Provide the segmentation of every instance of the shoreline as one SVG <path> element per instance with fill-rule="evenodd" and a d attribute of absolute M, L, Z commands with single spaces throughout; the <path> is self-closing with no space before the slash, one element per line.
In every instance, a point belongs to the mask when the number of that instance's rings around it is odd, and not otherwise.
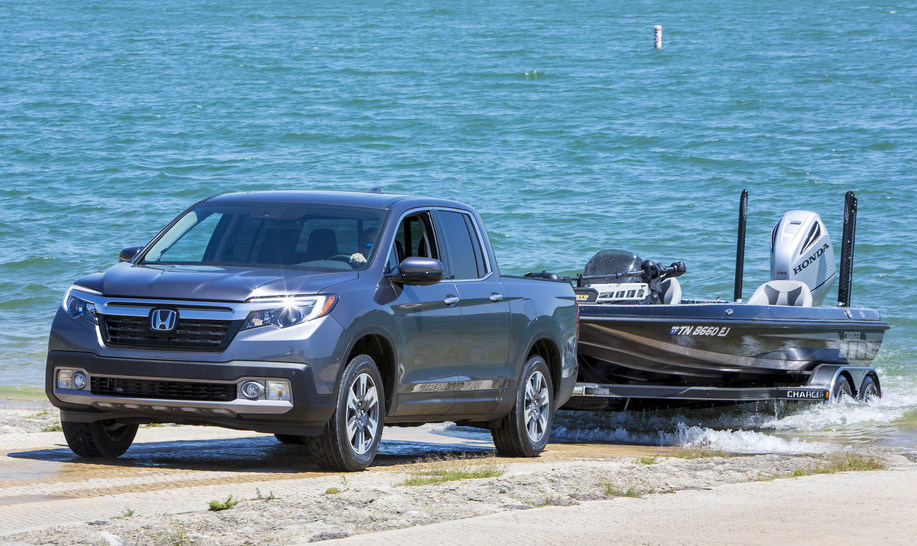
<path fill-rule="evenodd" d="M 796 482 L 820 483 L 815 474 L 848 474 L 830 455 L 806 454 L 733 455 L 700 449 L 592 443 L 551 443 L 541 457 L 530 459 L 495 458 L 492 445 L 478 438 L 470 439 L 459 430 L 386 428 L 378 462 L 367 471 L 349 474 L 319 472 L 300 446 L 285 446 L 266 435 L 210 427 L 172 426 L 142 428 L 134 447 L 117 463 L 79 460 L 68 450 L 60 432 L 35 432 L 57 422 L 57 411 L 45 402 L 0 400 L 0 429 L 7 477 L 0 489 L 0 542 L 22 544 L 148 543 L 241 544 L 283 544 L 340 539 L 381 541 L 390 535 L 396 543 L 416 543 L 415 534 L 426 536 L 439 525 L 475 535 L 478 521 L 526 520 L 527 514 L 558 513 L 557 528 L 574 534 L 585 530 L 570 526 L 566 514 L 618 509 L 639 499 L 647 506 L 687 493 L 716 501 L 743 483 L 752 488 L 759 483 L 780 492 Z M 887 451 L 857 457 L 860 465 L 870 457 L 891 470 L 853 473 L 865 484 L 895 471 L 917 483 L 917 459 Z M 456 472 L 465 479 L 414 486 L 407 481 Z M 217 512 L 208 508 L 209 501 L 233 505 Z M 678 538 L 655 536 L 659 544 Z M 745 492 L 740 498 L 753 501 L 754 493 Z M 596 534 L 584 539 L 585 543 L 600 541 Z"/>

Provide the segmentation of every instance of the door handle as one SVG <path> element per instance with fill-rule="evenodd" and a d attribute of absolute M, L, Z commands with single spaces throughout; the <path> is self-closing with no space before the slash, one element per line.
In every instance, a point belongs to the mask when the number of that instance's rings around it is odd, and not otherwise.
<path fill-rule="evenodd" d="M 503 300 L 504 296 L 499 293 L 495 292 L 490 295 L 490 300 L 493 302 L 499 302 Z"/>
<path fill-rule="evenodd" d="M 452 295 L 448 295 L 450 296 L 445 297 L 443 301 L 446 305 L 452 305 L 456 304 L 460 301 L 459 297 Z"/>

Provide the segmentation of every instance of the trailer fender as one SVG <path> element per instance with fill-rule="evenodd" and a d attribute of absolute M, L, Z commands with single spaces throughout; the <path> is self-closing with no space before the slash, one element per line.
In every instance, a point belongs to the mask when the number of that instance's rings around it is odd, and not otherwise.
<path fill-rule="evenodd" d="M 878 375 L 875 369 L 871 367 L 861 367 L 832 364 L 821 364 L 815 368 L 807 383 L 807 386 L 820 387 L 826 388 L 830 392 L 834 392 L 834 388 L 838 380 L 842 377 L 846 377 L 854 391 L 853 395 L 859 398 L 859 391 L 864 381 L 867 377 L 871 377 L 876 384 L 881 397 L 881 388 L 879 385 Z"/>

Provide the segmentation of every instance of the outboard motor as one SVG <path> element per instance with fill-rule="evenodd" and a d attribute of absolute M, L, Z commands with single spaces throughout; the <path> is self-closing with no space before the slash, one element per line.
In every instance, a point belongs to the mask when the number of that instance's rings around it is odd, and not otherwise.
<path fill-rule="evenodd" d="M 809 211 L 796 210 L 787 212 L 773 228 L 771 240 L 771 279 L 776 280 L 796 280 L 805 283 L 812 293 L 812 305 L 820 305 L 832 285 L 837 272 L 833 247 L 826 228 L 818 214 Z"/>
<path fill-rule="evenodd" d="M 577 283 L 574 288 L 578 303 L 605 303 L 628 304 L 660 303 L 679 303 L 681 291 L 675 278 L 687 271 L 684 262 L 676 262 L 665 268 L 661 263 L 644 260 L 632 252 L 608 249 L 598 252 L 587 262 L 582 275 L 577 277 Z"/>

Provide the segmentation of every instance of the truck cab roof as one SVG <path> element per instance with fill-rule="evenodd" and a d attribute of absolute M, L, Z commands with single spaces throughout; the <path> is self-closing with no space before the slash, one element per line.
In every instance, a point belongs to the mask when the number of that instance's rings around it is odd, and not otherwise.
<path fill-rule="evenodd" d="M 267 191 L 237 192 L 218 195 L 204 200 L 211 203 L 251 203 L 255 202 L 274 203 L 280 202 L 301 203 L 310 203 L 322 205 L 341 205 L 356 206 L 390 210 L 396 208 L 405 210 L 416 207 L 447 207 L 470 210 L 468 206 L 461 203 L 449 200 L 425 197 L 377 192 L 365 192 L 310 190 L 275 190 Z"/>

